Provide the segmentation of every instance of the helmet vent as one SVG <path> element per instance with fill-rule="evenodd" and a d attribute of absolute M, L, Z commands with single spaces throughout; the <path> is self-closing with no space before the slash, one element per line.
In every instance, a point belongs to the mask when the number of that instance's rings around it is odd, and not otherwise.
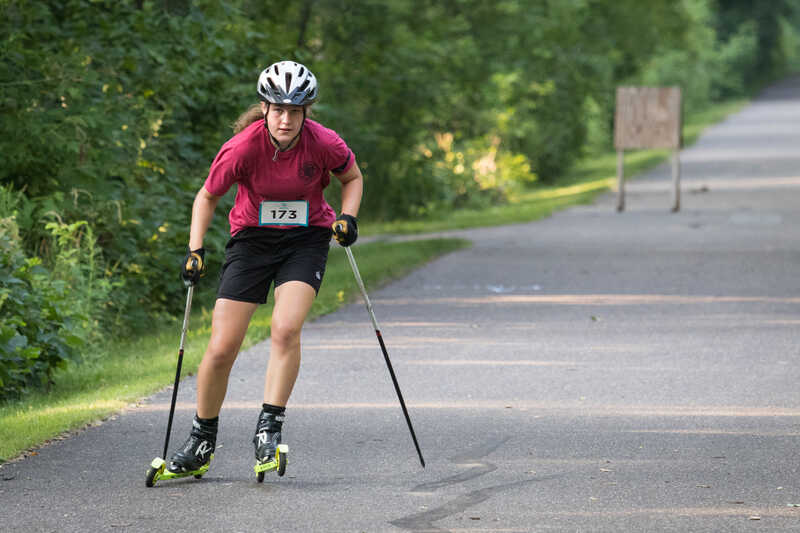
<path fill-rule="evenodd" d="M 261 73 L 257 87 L 260 96 L 263 100 L 273 103 L 307 105 L 316 101 L 318 95 L 317 80 L 311 71 L 302 64 L 285 61 L 281 61 L 270 66 Z"/>

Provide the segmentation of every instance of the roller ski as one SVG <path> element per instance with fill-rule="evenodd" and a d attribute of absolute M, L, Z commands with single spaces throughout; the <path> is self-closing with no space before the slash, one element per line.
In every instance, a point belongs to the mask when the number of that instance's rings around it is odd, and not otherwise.
<path fill-rule="evenodd" d="M 206 420 L 200 420 L 195 416 L 191 433 L 184 445 L 174 453 L 168 465 L 164 459 L 158 457 L 152 461 L 146 476 L 146 486 L 151 487 L 159 480 L 174 479 L 192 476 L 199 480 L 207 472 L 214 455 L 218 419 Z"/>
<path fill-rule="evenodd" d="M 278 476 L 282 477 L 285 473 L 288 460 L 289 446 L 281 443 L 281 432 L 284 415 L 282 409 L 274 408 L 272 412 L 266 410 L 270 408 L 266 406 L 259 416 L 256 432 L 253 439 L 255 450 L 256 463 L 254 467 L 258 482 L 262 484 L 266 472 L 277 471 Z"/>
<path fill-rule="evenodd" d="M 151 463 L 146 476 L 146 487 L 153 487 L 157 481 L 193 476 L 199 480 L 208 470 L 210 464 L 210 460 L 213 459 L 213 454 L 209 457 L 209 462 L 197 469 L 192 471 L 176 473 L 168 469 L 165 461 L 160 458 L 155 458 Z"/>

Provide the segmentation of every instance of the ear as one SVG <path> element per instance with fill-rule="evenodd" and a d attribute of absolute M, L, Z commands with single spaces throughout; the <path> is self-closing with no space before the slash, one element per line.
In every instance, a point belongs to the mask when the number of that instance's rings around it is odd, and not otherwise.
<path fill-rule="evenodd" d="M 260 103 L 262 112 L 264 114 L 266 114 L 268 109 L 268 106 L 266 102 L 262 100 Z"/>

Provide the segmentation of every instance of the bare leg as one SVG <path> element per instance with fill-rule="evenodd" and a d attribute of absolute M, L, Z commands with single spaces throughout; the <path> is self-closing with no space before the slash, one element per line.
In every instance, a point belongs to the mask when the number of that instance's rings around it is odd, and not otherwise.
<path fill-rule="evenodd" d="M 270 357 L 265 378 L 264 402 L 278 406 L 286 406 L 299 372 L 300 362 L 300 338 L 302 326 L 315 298 L 316 294 L 312 286 L 300 281 L 291 281 L 282 284 L 274 290 L 275 298 L 271 326 L 271 344 Z"/>
<path fill-rule="evenodd" d="M 246 333 L 250 320 L 258 305 L 253 303 L 222 299 L 217 299 L 212 318 L 212 332 L 206 352 L 198 370 L 197 384 L 198 388 L 197 401 L 197 413 L 200 418 L 214 418 L 219 414 L 227 389 L 229 375 Z"/>

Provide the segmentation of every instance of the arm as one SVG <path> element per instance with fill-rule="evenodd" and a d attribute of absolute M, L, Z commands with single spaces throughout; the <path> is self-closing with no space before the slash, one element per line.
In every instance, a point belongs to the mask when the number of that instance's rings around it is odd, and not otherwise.
<path fill-rule="evenodd" d="M 356 162 L 345 172 L 336 176 L 342 184 L 342 205 L 341 212 L 356 217 L 358 213 L 361 201 L 363 190 L 363 176 Z"/>
<path fill-rule="evenodd" d="M 201 187 L 196 196 L 193 204 L 189 244 L 190 250 L 196 250 L 203 247 L 203 239 L 212 219 L 214 211 L 221 197 L 213 195 L 206 190 L 205 187 Z"/>

